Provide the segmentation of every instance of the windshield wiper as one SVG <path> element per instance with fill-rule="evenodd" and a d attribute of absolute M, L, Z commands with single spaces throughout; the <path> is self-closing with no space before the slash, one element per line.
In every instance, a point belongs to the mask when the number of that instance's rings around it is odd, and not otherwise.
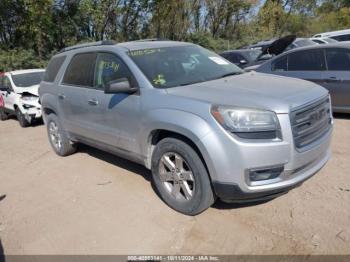
<path fill-rule="evenodd" d="M 226 74 L 225 74 L 218 77 L 216 79 L 224 78 L 230 76 L 239 75 L 243 73 L 241 72 L 231 72 Z"/>
<path fill-rule="evenodd" d="M 186 83 L 180 84 L 180 86 L 185 86 L 194 84 L 206 81 L 204 80 L 198 80 L 194 81 Z"/>

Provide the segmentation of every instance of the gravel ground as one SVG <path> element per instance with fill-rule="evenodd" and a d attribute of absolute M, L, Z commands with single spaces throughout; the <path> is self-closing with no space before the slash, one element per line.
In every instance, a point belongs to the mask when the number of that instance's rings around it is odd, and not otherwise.
<path fill-rule="evenodd" d="M 301 186 L 278 198 L 263 204 L 246 206 L 218 203 L 207 211 L 195 217 L 184 216 L 168 208 L 155 194 L 150 184 L 150 172 L 141 166 L 89 147 L 83 146 L 77 154 L 64 158 L 57 157 L 51 149 L 47 140 L 45 127 L 41 125 L 24 129 L 13 119 L 0 123 L 0 235 L 5 254 L 181 254 L 350 254 L 350 117 L 342 115 L 336 118 L 332 147 L 333 155 L 329 163 L 316 175 Z"/>

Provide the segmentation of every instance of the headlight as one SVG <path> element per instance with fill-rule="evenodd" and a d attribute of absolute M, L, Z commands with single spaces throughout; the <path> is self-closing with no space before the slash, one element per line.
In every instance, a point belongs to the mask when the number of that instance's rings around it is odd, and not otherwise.
<path fill-rule="evenodd" d="M 235 108 L 224 106 L 212 106 L 211 113 L 218 122 L 227 130 L 238 135 L 240 137 L 248 139 L 269 139 L 280 138 L 280 127 L 277 116 L 274 112 L 262 110 L 246 109 Z"/>
<path fill-rule="evenodd" d="M 36 107 L 34 105 L 24 104 L 23 103 L 23 108 L 28 109 Z"/>

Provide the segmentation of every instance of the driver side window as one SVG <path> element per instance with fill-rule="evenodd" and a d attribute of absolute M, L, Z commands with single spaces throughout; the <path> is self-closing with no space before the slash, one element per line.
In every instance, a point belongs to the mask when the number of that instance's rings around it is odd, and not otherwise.
<path fill-rule="evenodd" d="M 113 54 L 105 53 L 98 54 L 97 61 L 95 69 L 95 76 L 94 85 L 96 89 L 104 90 L 108 83 L 118 80 L 122 78 L 127 78 L 133 86 L 133 80 L 131 72 L 122 60 Z"/>

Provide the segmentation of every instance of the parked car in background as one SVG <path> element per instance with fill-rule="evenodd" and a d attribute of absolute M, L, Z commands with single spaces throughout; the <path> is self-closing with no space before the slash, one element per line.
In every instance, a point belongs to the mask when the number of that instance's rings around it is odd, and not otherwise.
<path fill-rule="evenodd" d="M 260 46 L 255 45 L 254 47 L 250 46 L 245 49 L 234 50 L 226 51 L 220 54 L 222 56 L 231 62 L 241 67 L 241 68 L 245 68 L 255 66 L 261 64 L 275 56 L 283 52 L 290 44 L 294 42 L 296 36 L 290 35 L 292 36 L 287 36 L 274 41 L 262 42 Z"/>
<path fill-rule="evenodd" d="M 220 55 L 232 63 L 242 68 L 253 65 L 256 61 L 259 56 L 260 56 L 261 52 L 260 50 L 242 49 L 238 49 L 240 50 L 229 50 L 222 53 L 220 53 Z"/>
<path fill-rule="evenodd" d="M 0 75 L 0 95 L 2 98 L 3 106 L 0 106 L 0 120 L 4 121 L 11 115 L 16 115 L 20 125 L 26 127 L 36 120 L 41 118 L 42 115 L 41 110 L 41 106 L 39 103 L 38 88 L 45 71 L 44 69 L 33 69 L 31 70 L 22 70 L 7 72 Z"/>
<path fill-rule="evenodd" d="M 337 43 L 338 41 L 334 39 L 326 37 L 320 37 L 316 38 L 311 38 L 309 39 L 318 44 L 322 44 Z"/>
<path fill-rule="evenodd" d="M 339 43 L 309 47 L 289 51 L 265 63 L 256 69 L 257 72 L 293 77 L 311 81 L 324 87 L 329 90 L 332 100 L 333 112 L 341 112 L 350 113 L 350 43 L 340 42 Z"/>
<path fill-rule="evenodd" d="M 308 38 L 297 38 L 283 51 L 286 51 L 297 48 L 309 46 L 313 46 L 318 44 Z"/>
<path fill-rule="evenodd" d="M 278 39 L 274 39 L 265 41 L 262 41 L 252 45 L 245 47 L 247 49 L 251 49 L 264 50 L 274 45 L 283 45 L 284 47 L 282 51 L 281 52 L 287 51 L 291 49 L 307 46 L 314 45 L 318 44 L 307 38 L 298 38 L 297 39 L 295 35 L 289 35 Z M 288 44 L 288 45 L 285 44 L 289 43 Z"/>
<path fill-rule="evenodd" d="M 327 37 L 333 39 L 334 39 L 340 42 L 345 41 L 350 41 L 350 29 L 345 29 L 347 30 L 343 30 L 328 32 L 322 33 L 314 35 L 313 38 L 322 38 Z"/>
<path fill-rule="evenodd" d="M 60 156 L 66 156 L 77 151 L 77 143 L 85 143 L 141 164 L 152 171 L 153 183 L 163 201 L 176 210 L 188 215 L 198 214 L 212 205 L 217 197 L 230 202 L 247 202 L 272 199 L 299 185 L 323 167 L 330 157 L 330 145 L 333 121 L 328 91 L 312 82 L 255 73 L 243 73 L 241 69 L 211 51 L 190 43 L 167 41 L 136 41 L 123 43 L 100 42 L 76 46 L 66 49 L 52 58 L 39 90 L 48 137 L 53 150 Z"/>

